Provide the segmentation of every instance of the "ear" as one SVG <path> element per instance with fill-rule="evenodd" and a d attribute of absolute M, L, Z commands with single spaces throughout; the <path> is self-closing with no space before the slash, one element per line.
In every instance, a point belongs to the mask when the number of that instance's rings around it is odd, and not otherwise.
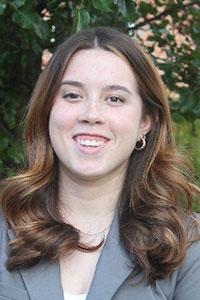
<path fill-rule="evenodd" d="M 143 116 L 141 120 L 140 126 L 139 128 L 138 137 L 141 136 L 145 135 L 151 130 L 153 122 L 152 117 L 148 114 L 147 114 Z"/>

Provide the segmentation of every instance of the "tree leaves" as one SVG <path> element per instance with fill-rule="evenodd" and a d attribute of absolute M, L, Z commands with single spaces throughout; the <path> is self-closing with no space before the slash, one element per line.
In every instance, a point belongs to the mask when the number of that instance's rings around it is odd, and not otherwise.
<path fill-rule="evenodd" d="M 20 9 L 16 9 L 12 17 L 12 20 L 16 23 L 23 29 L 33 30 L 40 39 L 47 39 L 49 32 L 47 25 L 35 11 L 31 11 L 26 8 L 27 7 L 23 7 Z"/>
<path fill-rule="evenodd" d="M 72 32 L 77 32 L 85 28 L 87 28 L 90 22 L 90 16 L 87 10 L 83 8 L 81 8 L 77 10 L 76 13 L 74 20 L 73 29 L 72 27 Z"/>
<path fill-rule="evenodd" d="M 26 0 L 15 0 L 13 1 L 12 1 L 15 5 L 18 9 L 19 8 L 23 6 L 24 4 L 25 6 Z"/>
<path fill-rule="evenodd" d="M 140 7 L 140 11 L 142 15 L 142 16 L 146 17 L 149 13 L 150 14 L 156 15 L 157 13 L 157 11 L 156 6 L 152 5 L 152 3 L 148 3 L 145 1 L 141 1 Z"/>
<path fill-rule="evenodd" d="M 6 8 L 6 2 L 2 0 L 0 2 L 0 16 L 3 15 Z"/>
<path fill-rule="evenodd" d="M 109 13 L 107 12 L 112 12 L 111 7 L 113 3 L 113 1 L 109 0 L 92 0 L 93 7 L 98 10 L 102 12 Z"/>
<path fill-rule="evenodd" d="M 120 0 L 116 1 L 118 6 L 119 12 L 126 18 L 128 22 L 132 22 L 140 17 L 140 14 L 137 8 L 136 2 L 133 0 Z"/>

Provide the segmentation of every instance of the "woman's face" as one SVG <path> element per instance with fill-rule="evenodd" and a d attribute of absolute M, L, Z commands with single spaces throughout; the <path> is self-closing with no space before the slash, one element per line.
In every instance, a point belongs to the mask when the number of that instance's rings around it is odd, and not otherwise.
<path fill-rule="evenodd" d="M 60 166 L 65 173 L 78 179 L 92 180 L 108 176 L 118 176 L 122 174 L 127 166 L 128 160 L 135 146 L 137 140 L 140 135 L 148 132 L 151 125 L 151 120 L 149 116 L 142 116 L 142 101 L 138 93 L 136 79 L 129 65 L 123 58 L 112 52 L 97 48 L 98 49 L 80 50 L 73 55 L 68 65 L 59 90 L 56 96 L 54 104 L 50 114 L 49 127 L 50 138 L 54 150 L 59 160 Z"/>

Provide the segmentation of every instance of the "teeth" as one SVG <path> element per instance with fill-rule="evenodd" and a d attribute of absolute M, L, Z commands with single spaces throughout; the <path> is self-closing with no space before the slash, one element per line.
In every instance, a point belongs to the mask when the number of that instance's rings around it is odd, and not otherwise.
<path fill-rule="evenodd" d="M 85 139 L 87 140 L 78 140 L 78 143 L 81 145 L 86 146 L 95 147 L 103 145 L 104 142 L 103 141 L 91 140 Z"/>

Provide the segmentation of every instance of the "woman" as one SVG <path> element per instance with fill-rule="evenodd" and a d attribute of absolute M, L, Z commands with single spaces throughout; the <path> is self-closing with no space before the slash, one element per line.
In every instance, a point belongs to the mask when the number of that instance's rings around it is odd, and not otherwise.
<path fill-rule="evenodd" d="M 42 73 L 33 92 L 25 122 L 26 167 L 19 175 L 10 179 L 5 182 L 1 198 L 2 214 L 1 261 L 0 294 L 3 299 L 58 299 L 117 300 L 122 299 L 161 300 L 168 299 L 185 300 L 190 298 L 197 300 L 200 296 L 200 248 L 198 223 L 191 211 L 193 194 L 199 194 L 199 189 L 191 182 L 189 169 L 175 149 L 172 134 L 169 109 L 162 82 L 156 69 L 142 49 L 132 40 L 122 33 L 108 28 L 95 28 L 76 33 L 59 47 Z M 183 198 L 186 204 L 184 209 L 181 205 Z"/>

